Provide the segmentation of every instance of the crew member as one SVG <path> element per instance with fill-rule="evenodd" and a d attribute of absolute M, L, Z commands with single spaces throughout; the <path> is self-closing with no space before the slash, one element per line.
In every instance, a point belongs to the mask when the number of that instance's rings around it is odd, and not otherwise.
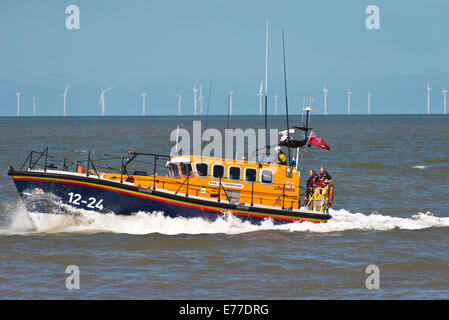
<path fill-rule="evenodd" d="M 326 205 L 332 204 L 333 199 L 329 199 L 331 193 L 330 193 L 333 189 L 333 180 L 329 173 L 327 172 L 323 166 L 320 167 L 319 185 L 322 189 L 321 190 L 321 194 L 322 198 L 327 200 L 327 204 L 325 203 L 324 202 L 320 209 L 321 211 L 325 211 L 326 209 Z"/>
<path fill-rule="evenodd" d="M 307 185 L 305 199 L 305 206 L 310 201 L 314 194 L 316 188 L 318 187 L 319 183 L 319 178 L 315 170 L 310 170 L 309 175 L 310 176 L 308 180 L 307 181 Z"/>
<path fill-rule="evenodd" d="M 278 157 L 278 164 L 283 165 L 287 165 L 287 162 L 285 154 L 283 153 L 280 146 L 278 146 L 274 149 L 277 151 Z"/>
<path fill-rule="evenodd" d="M 333 180 L 329 173 L 327 172 L 323 166 L 321 166 L 320 169 L 319 183 L 320 187 L 324 188 L 325 187 L 328 185 L 333 183 Z"/>

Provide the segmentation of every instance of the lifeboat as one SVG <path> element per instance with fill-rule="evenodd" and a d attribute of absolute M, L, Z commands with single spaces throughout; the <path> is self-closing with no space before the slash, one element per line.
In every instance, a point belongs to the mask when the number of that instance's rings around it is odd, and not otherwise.
<path fill-rule="evenodd" d="M 71 161 L 65 156 L 61 168 L 55 163 L 48 164 L 49 159 L 56 161 L 58 155 L 50 156 L 48 152 L 62 150 L 54 147 L 48 147 L 40 153 L 32 151 L 20 169 L 16 170 L 12 167 L 8 171 L 28 211 L 55 213 L 68 213 L 71 208 L 88 210 L 107 214 L 130 215 L 140 212 L 161 212 L 168 217 L 199 217 L 212 220 L 227 214 L 232 214 L 245 221 L 257 224 L 266 219 L 271 219 L 275 224 L 308 221 L 317 223 L 326 222 L 331 218 L 328 211 L 333 199 L 333 189 L 329 192 L 323 192 L 318 187 L 310 198 L 304 201 L 304 190 L 300 187 L 301 175 L 297 165 L 282 165 L 275 162 L 257 160 L 253 161 L 225 159 L 195 155 L 183 155 L 169 156 L 149 153 L 129 152 L 121 161 L 120 169 L 116 171 L 94 159 L 93 154 L 104 161 L 105 155 L 89 152 L 87 158 L 83 160 L 75 159 Z M 307 141 L 284 141 L 284 145 L 291 144 L 299 151 L 300 146 L 306 146 Z M 138 170 L 131 170 L 136 163 L 144 166 Z M 78 163 L 88 164 L 80 167 Z"/>

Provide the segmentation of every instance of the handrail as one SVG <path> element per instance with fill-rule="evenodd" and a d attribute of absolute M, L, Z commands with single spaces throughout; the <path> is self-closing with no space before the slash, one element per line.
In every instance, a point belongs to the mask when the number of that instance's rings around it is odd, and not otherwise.
<path fill-rule="evenodd" d="M 321 194 L 321 198 L 317 199 L 313 198 L 322 190 L 327 190 L 329 189 L 318 187 L 314 189 L 314 193 L 313 194 L 310 198 L 306 198 L 307 202 L 306 206 L 305 207 L 310 210 L 322 212 L 326 212 L 328 215 L 329 205 L 329 196 L 328 192 L 324 198 Z M 310 208 L 313 203 L 314 210 Z M 316 210 L 315 207 L 319 207 L 319 210 Z M 324 204 L 324 210 L 323 208 L 322 210 L 323 206 Z M 318 204 L 315 203 L 318 202 Z"/>
<path fill-rule="evenodd" d="M 227 185 L 228 182 L 242 184 L 244 187 L 238 190 L 240 202 L 253 206 L 256 204 L 267 204 L 267 200 L 271 202 L 271 199 L 277 198 L 273 205 L 284 208 L 285 206 L 290 207 L 290 203 L 296 203 L 300 197 L 297 192 L 283 184 L 273 182 L 269 185 L 279 190 L 282 185 L 282 192 L 278 194 L 266 188 L 259 190 L 255 187 L 256 183 L 262 185 L 261 181 L 246 181 L 244 174 L 239 181 L 234 181 L 225 176 L 216 179 L 218 183 L 215 186 L 202 184 L 200 180 L 195 179 L 192 185 L 191 174 L 183 179 L 172 179 L 168 177 L 157 175 L 157 171 L 166 167 L 158 160 L 171 157 L 165 155 L 152 153 L 129 152 L 127 157 L 121 157 L 120 181 L 116 177 L 116 181 L 124 182 L 126 177 L 135 177 L 140 175 L 131 175 L 126 166 L 139 156 L 148 156 L 152 157 L 153 175 L 141 175 L 136 181 L 142 179 L 149 189 L 155 190 L 161 187 L 165 190 L 172 191 L 176 194 L 183 192 L 187 196 L 194 195 L 199 196 L 205 192 L 214 194 L 218 192 L 218 201 L 227 200 L 230 204 L 232 196 L 227 191 L 235 189 L 231 186 Z M 53 167 L 54 161 L 62 161 L 62 170 L 69 171 L 69 166 L 81 164 L 87 167 L 87 171 L 84 175 L 88 177 L 94 175 L 101 179 L 101 174 L 97 168 L 106 168 L 112 164 L 117 157 L 113 155 L 100 153 L 95 151 L 83 150 L 72 150 L 48 146 L 40 152 L 34 151 L 30 152 L 22 165 L 21 170 L 28 165 L 29 169 L 34 169 L 38 163 L 43 163 L 42 159 L 45 158 L 44 170 L 55 168 Z M 77 160 L 65 151 L 87 153 L 87 160 Z M 148 169 L 148 166 L 140 165 L 133 165 L 131 170 Z M 63 150 L 63 151 L 50 155 L 50 149 Z M 151 163 L 151 160 L 145 161 L 135 160 L 139 162 Z M 212 181 L 212 175 L 207 174 L 206 178 L 209 177 Z M 282 196 L 282 205 L 278 204 Z M 92 159 L 93 154 L 98 159 Z M 222 198 L 222 192 L 224 193 L 225 199 Z M 190 173 L 195 174 L 195 169 Z M 300 189 L 299 185 L 294 187 Z M 48 161 L 52 162 L 47 166 Z"/>

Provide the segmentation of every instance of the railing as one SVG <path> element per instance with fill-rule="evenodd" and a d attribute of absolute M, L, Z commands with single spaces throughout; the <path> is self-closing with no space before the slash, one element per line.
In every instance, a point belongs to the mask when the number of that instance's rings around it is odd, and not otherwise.
<path fill-rule="evenodd" d="M 120 184 L 133 177 L 139 181 L 145 181 L 144 186 L 150 190 L 155 190 L 160 188 L 169 191 L 173 191 L 175 194 L 182 193 L 187 197 L 191 195 L 201 196 L 204 193 L 208 193 L 211 198 L 215 197 L 219 203 L 224 200 L 230 202 L 236 199 L 242 204 L 253 206 L 259 204 L 274 206 L 290 210 L 294 208 L 300 208 L 300 196 L 299 192 L 295 194 L 287 193 L 286 184 L 281 184 L 271 183 L 278 190 L 282 190 L 280 193 L 255 190 L 254 185 L 261 182 L 244 180 L 245 183 L 251 184 L 251 188 L 241 189 L 237 190 L 226 188 L 223 184 L 223 180 L 228 178 L 223 176 L 218 179 L 218 186 L 192 184 L 190 175 L 186 176 L 182 181 L 157 174 L 158 169 L 162 169 L 167 170 L 165 164 L 159 160 L 170 160 L 170 156 L 150 153 L 129 152 L 126 156 L 119 156 L 87 150 L 73 150 L 48 146 L 42 152 L 31 151 L 28 155 L 21 167 L 20 172 L 27 166 L 29 171 L 35 169 L 39 163 L 43 163 L 43 170 L 58 168 L 54 165 L 58 161 L 62 161 L 62 170 L 69 172 L 70 167 L 75 166 L 75 172 L 78 166 L 82 165 L 86 167 L 85 177 L 93 175 L 101 179 L 101 174 L 99 170 L 104 169 L 110 172 L 120 172 Z M 60 157 L 48 154 L 50 150 L 55 151 L 61 151 L 87 154 L 87 159 L 75 159 L 64 154 Z M 152 174 L 141 175 L 130 174 L 130 166 L 141 164 L 145 170 L 152 166 Z M 121 160 L 120 167 L 108 166 L 109 161 L 116 163 L 119 158 Z M 324 204 L 327 211 L 328 203 L 327 199 L 322 199 L 320 203 L 320 208 Z M 233 193 L 230 198 L 228 193 L 229 189 L 233 192 L 238 192 L 238 197 Z M 312 202 L 308 201 L 307 208 L 311 209 Z M 143 157 L 149 158 L 149 161 L 140 160 Z M 309 199 L 316 202 L 317 200 Z M 318 208 L 317 204 L 314 208 Z"/>
<path fill-rule="evenodd" d="M 100 171 L 96 168 L 100 168 L 120 171 L 120 182 L 124 183 L 124 176 L 127 180 L 131 176 L 128 171 L 128 166 L 139 156 L 151 156 L 153 161 L 153 190 L 156 185 L 156 180 L 157 160 L 162 159 L 169 159 L 169 157 L 164 155 L 144 153 L 129 152 L 127 157 L 113 155 L 90 150 L 77 150 L 48 146 L 40 152 L 34 150 L 30 152 L 20 168 L 19 171 L 23 171 L 26 166 L 28 170 L 34 170 L 40 163 L 44 172 L 47 172 L 47 169 L 55 169 L 58 167 L 54 164 L 58 161 L 62 161 L 62 171 L 69 172 L 69 168 L 75 164 L 75 170 L 76 172 L 79 165 L 86 166 L 85 176 L 95 175 L 100 179 Z M 73 160 L 65 155 L 66 153 L 70 153 L 70 155 L 82 153 L 87 153 L 87 159 L 83 160 L 79 159 Z M 106 161 L 115 161 L 121 158 L 121 164 L 120 168 L 102 165 L 101 163 Z M 64 156 L 60 159 L 56 156 L 50 155 L 49 152 L 50 149 L 57 153 L 57 152 L 64 153 Z M 149 162 L 141 161 L 135 161 L 145 164 L 145 169 Z M 98 156 L 95 160 L 91 157 L 94 155 Z M 48 164 L 50 159 L 52 163 Z"/>
<path fill-rule="evenodd" d="M 305 206 L 305 208 L 309 210 L 322 212 L 327 213 L 328 213 L 329 209 L 329 188 L 325 187 L 326 188 L 315 188 L 313 193 L 310 197 L 305 199 L 307 202 Z"/>

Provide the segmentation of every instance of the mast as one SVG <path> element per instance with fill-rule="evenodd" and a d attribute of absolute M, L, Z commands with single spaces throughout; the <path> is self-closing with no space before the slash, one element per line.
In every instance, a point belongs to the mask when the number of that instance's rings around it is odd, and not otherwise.
<path fill-rule="evenodd" d="M 289 142 L 290 138 L 289 117 L 288 112 L 288 106 L 287 89 L 286 70 L 285 50 L 284 30 L 283 28 L 282 30 L 282 34 L 283 52 L 283 58 L 284 78 L 284 85 L 285 95 L 286 113 L 287 139 Z M 288 163 L 290 164 L 291 156 L 290 152 L 290 148 L 288 148 Z"/>
<path fill-rule="evenodd" d="M 266 154 L 268 154 L 269 150 L 268 134 L 267 121 L 267 114 L 268 112 L 267 107 L 267 103 L 268 99 L 267 97 L 268 69 L 268 20 L 267 18 L 266 25 L 266 35 L 265 62 L 265 136 L 266 150 Z"/>

